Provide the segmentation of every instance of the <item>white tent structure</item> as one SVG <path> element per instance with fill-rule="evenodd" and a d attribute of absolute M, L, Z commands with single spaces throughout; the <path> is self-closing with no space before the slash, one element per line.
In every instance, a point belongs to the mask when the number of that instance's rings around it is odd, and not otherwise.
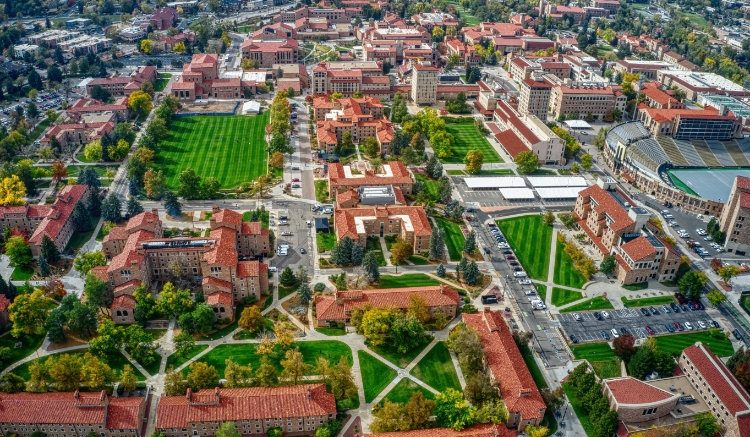
<path fill-rule="evenodd" d="M 468 189 L 473 190 L 489 190 L 514 187 L 518 188 L 522 187 L 526 187 L 526 183 L 522 177 L 468 177 L 464 179 Z"/>
<path fill-rule="evenodd" d="M 530 189 L 525 187 L 523 188 L 501 188 L 500 191 L 503 197 L 507 200 L 533 200 L 535 197 L 533 191 Z"/>
<path fill-rule="evenodd" d="M 583 177 L 545 176 L 539 177 L 529 176 L 527 178 L 531 185 L 536 188 L 543 187 L 586 187 L 587 183 Z"/>
<path fill-rule="evenodd" d="M 254 100 L 250 100 L 252 101 L 245 102 L 242 107 L 242 114 L 245 115 L 257 115 L 260 111 L 260 103 Z"/>
<path fill-rule="evenodd" d="M 576 129 L 590 129 L 591 125 L 587 122 L 583 120 L 567 120 L 564 122 L 569 128 Z"/>
<path fill-rule="evenodd" d="M 588 187 L 546 187 L 544 188 L 536 188 L 537 193 L 541 198 L 545 200 L 564 199 L 573 199 L 577 198 L 579 192 L 587 188 Z"/>

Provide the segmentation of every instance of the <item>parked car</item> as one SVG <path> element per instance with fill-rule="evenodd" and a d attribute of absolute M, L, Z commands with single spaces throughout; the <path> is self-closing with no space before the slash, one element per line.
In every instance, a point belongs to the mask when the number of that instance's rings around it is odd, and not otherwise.
<path fill-rule="evenodd" d="M 608 341 L 610 338 L 609 334 L 604 330 L 602 330 L 601 333 L 602 337 L 606 340 Z"/>
<path fill-rule="evenodd" d="M 740 329 L 734 329 L 733 333 L 734 337 L 738 340 L 742 340 L 743 336 L 739 330 Z"/>
<path fill-rule="evenodd" d="M 531 285 L 532 283 L 533 282 L 529 279 L 521 279 L 517 282 L 521 285 Z"/>
<path fill-rule="evenodd" d="M 607 311 L 602 311 L 602 313 L 601 313 L 604 318 L 607 319 L 611 316 L 610 315 Z"/>
<path fill-rule="evenodd" d="M 681 332 L 683 331 L 683 327 L 681 325 L 678 321 L 675 321 L 674 324 L 674 326 L 676 330 Z"/>
<path fill-rule="evenodd" d="M 665 314 L 669 314 L 671 312 L 669 308 L 669 307 L 665 306 L 667 305 L 662 305 L 662 310 L 663 310 Z"/>
<path fill-rule="evenodd" d="M 650 316 L 650 312 L 645 308 L 640 308 L 642 315 L 647 317 Z"/>
<path fill-rule="evenodd" d="M 673 326 L 669 324 L 665 324 L 666 329 L 671 333 L 674 333 L 675 331 L 674 327 Z"/>
<path fill-rule="evenodd" d="M 507 257 L 506 255 L 506 260 L 516 260 L 516 257 L 512 255 L 508 255 Z"/>
<path fill-rule="evenodd" d="M 655 335 L 655 331 L 648 325 L 646 325 L 645 328 L 646 332 L 650 335 Z"/>
<path fill-rule="evenodd" d="M 675 313 L 679 313 L 679 309 L 677 305 L 674 302 L 670 304 L 670 306 Z"/>
<path fill-rule="evenodd" d="M 574 313 L 573 315 L 575 320 L 578 321 L 582 321 L 582 317 L 578 313 Z"/>
<path fill-rule="evenodd" d="M 659 315 L 661 313 L 653 306 L 649 308 L 650 312 L 655 315 Z"/>
<path fill-rule="evenodd" d="M 689 322 L 685 322 L 684 325 L 685 329 L 692 331 L 694 329 L 691 323 Z"/>
<path fill-rule="evenodd" d="M 572 343 L 577 344 L 579 341 L 575 335 L 574 334 L 570 334 L 569 338 Z"/>

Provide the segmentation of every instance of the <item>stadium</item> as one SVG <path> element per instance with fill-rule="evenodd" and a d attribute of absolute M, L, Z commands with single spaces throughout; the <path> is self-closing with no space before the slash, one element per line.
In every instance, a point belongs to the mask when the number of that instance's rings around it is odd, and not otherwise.
<path fill-rule="evenodd" d="M 706 136 L 694 130 L 687 135 L 675 126 L 673 135 L 654 135 L 642 121 L 627 122 L 614 127 L 608 132 L 604 156 L 612 168 L 616 169 L 627 180 L 658 199 L 671 202 L 690 211 L 702 214 L 718 215 L 730 192 L 735 177 L 739 175 L 750 176 L 750 139 L 739 137 L 727 130 L 718 138 L 706 138 L 716 135 L 717 130 L 711 130 L 710 120 L 701 127 Z"/>

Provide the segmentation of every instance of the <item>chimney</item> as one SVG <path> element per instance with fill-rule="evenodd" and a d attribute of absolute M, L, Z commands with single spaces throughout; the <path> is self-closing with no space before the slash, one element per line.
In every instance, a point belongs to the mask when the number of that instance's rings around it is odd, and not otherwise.
<path fill-rule="evenodd" d="M 491 312 L 491 310 L 489 306 L 485 306 L 484 308 L 484 312 L 487 313 Z"/>
<path fill-rule="evenodd" d="M 213 205 L 212 208 L 212 213 L 216 214 L 217 213 L 219 212 L 219 209 L 217 205 Z"/>
<path fill-rule="evenodd" d="M 307 393 L 308 391 L 308 400 L 311 400 L 312 396 L 311 395 L 311 390 L 308 386 Z"/>
<path fill-rule="evenodd" d="M 74 397 L 75 399 L 79 399 L 80 395 L 79 390 L 76 390 L 74 393 Z"/>
<path fill-rule="evenodd" d="M 191 398 L 191 389 L 188 387 L 186 391 L 186 395 L 185 395 L 188 402 L 190 402 Z"/>
<path fill-rule="evenodd" d="M 151 213 L 157 216 L 158 216 L 158 209 L 156 208 L 152 208 Z"/>
<path fill-rule="evenodd" d="M 219 401 L 220 403 L 220 391 L 219 387 L 215 387 L 215 394 L 217 404 Z"/>

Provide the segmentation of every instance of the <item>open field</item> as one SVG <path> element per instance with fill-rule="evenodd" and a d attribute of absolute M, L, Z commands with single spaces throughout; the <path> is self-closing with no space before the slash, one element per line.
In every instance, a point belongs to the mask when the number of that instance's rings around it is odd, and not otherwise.
<path fill-rule="evenodd" d="M 269 120 L 270 111 L 261 115 L 249 117 L 243 116 L 196 116 L 175 118 L 169 128 L 170 136 L 161 143 L 155 159 L 155 166 L 166 174 L 168 187 L 176 190 L 179 185 L 178 176 L 184 169 L 191 168 L 202 177 L 217 177 L 223 189 L 233 188 L 244 182 L 249 182 L 266 172 L 267 166 L 266 144 L 264 140 L 265 127 Z"/>
<path fill-rule="evenodd" d="M 504 162 L 487 140 L 479 132 L 474 124 L 474 119 L 471 117 L 463 117 L 459 118 L 443 118 L 446 122 L 446 132 L 454 136 L 455 142 L 452 148 L 453 156 L 440 160 L 445 163 L 452 163 L 463 164 L 463 160 L 469 150 L 476 149 L 480 150 L 484 156 L 484 163 L 500 163 Z"/>
<path fill-rule="evenodd" d="M 428 337 L 422 345 L 414 348 L 404 354 L 399 353 L 395 348 L 393 348 L 381 345 L 376 347 L 374 346 L 369 346 L 371 350 L 392 363 L 402 368 L 406 368 L 430 343 L 432 341 L 432 337 Z"/>
<path fill-rule="evenodd" d="M 410 400 L 413 393 L 420 390 L 426 399 L 434 400 L 435 395 L 431 392 L 408 378 L 404 378 L 383 398 L 395 403 L 405 404 Z"/>
<path fill-rule="evenodd" d="M 463 247 L 465 240 L 460 228 L 456 223 L 452 222 L 441 216 L 433 216 L 437 224 L 443 231 L 445 235 L 445 242 L 448 249 L 450 261 L 460 261 L 462 257 Z"/>
<path fill-rule="evenodd" d="M 381 275 L 378 283 L 376 287 L 378 289 L 396 288 L 417 287 L 439 285 L 442 283 L 441 282 L 425 274 L 419 273 L 414 273 L 412 274 L 403 274 L 398 276 L 390 275 Z"/>
<path fill-rule="evenodd" d="M 583 345 L 575 345 L 571 349 L 576 359 L 585 359 L 589 361 L 597 374 L 600 378 L 609 378 L 621 376 L 621 372 L 620 359 L 615 355 L 614 350 L 610 347 L 608 343 L 592 343 Z"/>
<path fill-rule="evenodd" d="M 444 392 L 447 388 L 453 388 L 460 391 L 461 388 L 455 368 L 448 349 L 443 341 L 436 344 L 419 362 L 410 373 L 435 389 L 440 392 Z"/>
<path fill-rule="evenodd" d="M 611 309 L 614 309 L 610 301 L 606 297 L 598 296 L 591 299 L 586 300 L 575 305 L 568 307 L 559 311 L 563 312 L 588 311 Z"/>
<path fill-rule="evenodd" d="M 460 14 L 459 18 L 465 22 L 467 26 L 475 26 L 480 24 L 480 20 L 471 14 L 471 11 L 467 10 L 461 5 L 459 3 L 451 2 L 449 4 L 453 5 Z"/>
<path fill-rule="evenodd" d="M 10 349 L 8 358 L 4 359 L 0 367 L 0 371 L 5 369 L 9 365 L 27 357 L 36 351 L 44 341 L 45 335 L 24 335 L 22 339 L 17 339 L 10 335 L 6 335 L 0 338 L 0 347 L 6 347 Z M 20 341 L 22 345 L 20 348 L 15 348 L 15 344 Z"/>
<path fill-rule="evenodd" d="M 319 202 L 328 202 L 328 184 L 327 180 L 317 180 L 313 182 L 315 186 L 316 200 Z"/>
<path fill-rule="evenodd" d="M 580 292 L 564 289 L 553 287 L 551 300 L 553 305 L 558 306 L 562 306 L 576 301 L 583 298 L 583 294 Z"/>
<path fill-rule="evenodd" d="M 702 331 L 698 332 L 686 333 L 656 337 L 657 344 L 661 350 L 670 352 L 676 355 L 680 354 L 683 350 L 699 341 L 710 349 L 715 354 L 720 357 L 726 357 L 731 356 L 734 352 L 731 341 L 724 336 L 721 332 L 715 337 L 711 335 L 710 331 Z"/>
<path fill-rule="evenodd" d="M 208 345 L 196 345 L 187 350 L 183 355 L 176 354 L 176 353 L 168 356 L 167 359 L 166 369 L 169 370 L 170 366 L 174 366 L 175 369 L 183 364 L 193 357 L 197 355 L 204 350 L 208 348 Z"/>
<path fill-rule="evenodd" d="M 552 228 L 544 225 L 541 215 L 529 215 L 503 220 L 498 220 L 497 223 L 530 278 L 539 280 L 546 281 L 549 267 L 549 255 L 551 247 L 552 233 Z"/>
<path fill-rule="evenodd" d="M 628 299 L 624 296 L 620 299 L 626 307 L 636 307 L 669 304 L 675 301 L 672 296 L 663 296 L 647 298 Z"/>
<path fill-rule="evenodd" d="M 433 201 L 437 201 L 438 190 L 439 186 L 439 182 L 428 177 L 422 174 L 415 174 L 416 180 L 421 181 L 425 184 L 425 190 Z"/>
<path fill-rule="evenodd" d="M 541 300 L 546 302 L 547 286 L 543 284 L 534 284 L 534 285 Z"/>
<path fill-rule="evenodd" d="M 567 286 L 573 288 L 581 288 L 586 282 L 586 278 L 575 269 L 572 258 L 564 251 L 564 243 L 558 240 L 556 242 L 556 250 L 554 276 L 554 283 L 560 285 Z"/>
<path fill-rule="evenodd" d="M 358 355 L 365 394 L 365 399 L 368 403 L 375 399 L 380 392 L 397 376 L 397 372 L 365 351 L 359 350 Z"/>

